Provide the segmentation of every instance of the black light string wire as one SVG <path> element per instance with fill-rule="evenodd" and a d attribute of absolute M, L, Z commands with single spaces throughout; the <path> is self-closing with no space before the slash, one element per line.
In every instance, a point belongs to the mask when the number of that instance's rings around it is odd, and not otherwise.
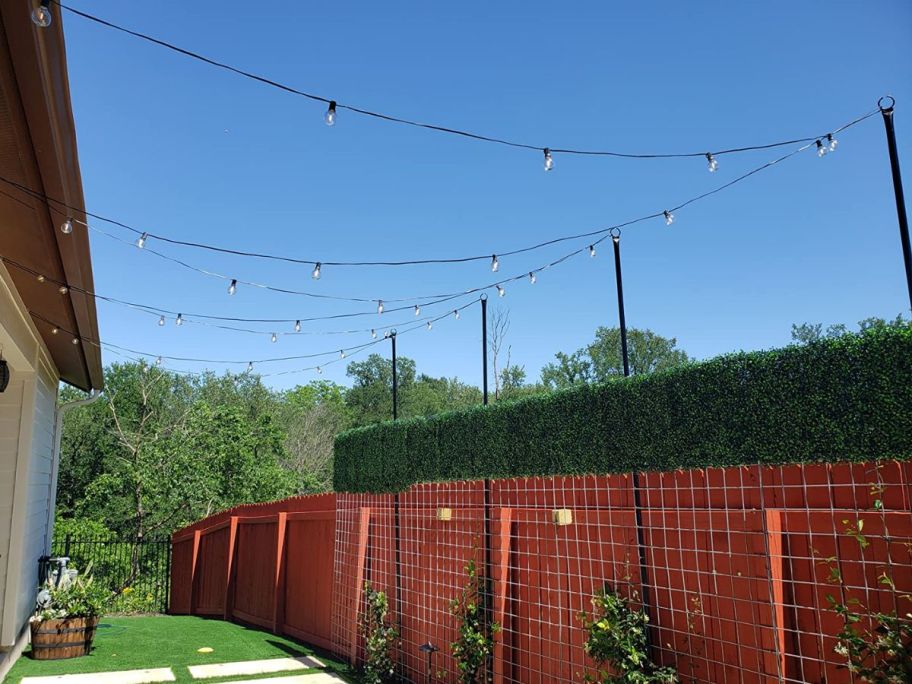
<path fill-rule="evenodd" d="M 491 288 L 493 284 L 462 291 L 405 298 L 361 297 L 346 297 L 295 290 L 237 278 L 198 267 L 145 246 L 142 250 L 187 269 L 206 276 L 279 293 L 322 299 L 360 303 L 376 303 L 380 301 L 394 303 L 435 300 L 430 303 L 438 303 Z M 586 232 L 559 237 L 521 248 L 499 252 L 499 257 L 507 257 L 529 252 L 567 241 L 599 236 L 652 219 L 666 216 L 666 212 L 674 212 L 735 185 L 813 146 L 816 142 L 804 145 L 780 157 L 755 168 L 714 189 L 691 198 L 677 205 L 624 222 Z M 137 229 L 122 222 L 76 208 L 0 175 L 0 181 L 47 205 L 50 210 L 65 215 L 53 205 L 57 204 L 95 219 L 124 228 L 147 238 L 163 239 L 154 234 Z M 166 242 L 237 255 L 307 264 L 316 263 L 309 260 L 239 251 L 164 238 Z M 426 263 L 452 263 L 492 259 L 491 253 L 486 255 L 453 259 L 392 262 L 322 262 L 322 265 L 400 265 Z M 135 246 L 135 244 L 81 220 L 70 217 L 70 221 L 126 245 Z M 875 109 L 834 130 L 834 135 L 860 123 L 880 111 Z M 249 322 L 288 322 L 284 320 L 262 320 Z M 410 307 L 404 306 L 388 310 L 404 310 Z M 306 320 L 325 320 L 319 317 Z M 238 320 L 230 317 L 221 320 Z M 6 196 L 19 200 L 4 192 Z"/>
<path fill-rule="evenodd" d="M 324 96 L 313 94 L 211 58 L 155 37 L 133 30 L 64 4 L 57 0 L 52 0 L 55 4 L 84 19 L 164 48 L 187 57 L 282 91 L 328 105 L 330 111 L 335 115 L 336 110 L 343 110 L 384 121 L 439 132 L 477 141 L 544 153 L 547 157 L 551 154 L 598 156 L 631 159 L 657 159 L 690 158 L 725 155 L 773 148 L 812 141 L 823 138 L 828 134 L 757 145 L 753 145 L 724 149 L 682 153 L 628 153 L 606 150 L 564 148 L 542 145 L 536 145 L 495 137 L 435 124 L 426 123 L 382 113 L 343 103 Z"/>
<path fill-rule="evenodd" d="M 362 344 L 339 348 L 329 351 L 289 356 L 242 360 L 230 359 L 217 359 L 175 356 L 150 353 L 80 335 L 57 324 L 39 312 L 29 310 L 30 316 L 50 326 L 59 333 L 63 332 L 77 340 L 91 344 L 100 348 L 106 348 L 146 358 L 154 358 L 180 362 L 205 363 L 228 365 L 250 365 L 292 361 L 317 358 L 336 355 L 338 362 L 355 353 L 385 342 L 389 335 Z M 418 323 L 394 334 L 398 336 L 429 326 L 425 324 Z M 430 324 L 449 318 L 453 312 L 449 312 L 429 319 Z M 453 310 L 460 312 L 474 305 L 479 300 L 473 300 Z M 329 365 L 329 361 L 321 365 Z"/>

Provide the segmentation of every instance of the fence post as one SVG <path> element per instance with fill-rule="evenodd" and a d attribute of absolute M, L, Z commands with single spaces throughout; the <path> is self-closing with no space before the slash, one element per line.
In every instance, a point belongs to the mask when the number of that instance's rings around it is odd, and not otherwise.
<path fill-rule="evenodd" d="M 284 623 L 285 613 L 285 583 L 286 579 L 284 550 L 287 525 L 287 512 L 278 512 L 277 518 L 276 568 L 274 586 L 273 633 L 280 634 Z"/>
<path fill-rule="evenodd" d="M 162 547 L 166 556 L 165 561 L 166 568 L 164 588 L 164 612 L 170 613 L 170 599 L 171 577 L 172 554 L 173 546 L 171 538 L 162 542 Z"/>

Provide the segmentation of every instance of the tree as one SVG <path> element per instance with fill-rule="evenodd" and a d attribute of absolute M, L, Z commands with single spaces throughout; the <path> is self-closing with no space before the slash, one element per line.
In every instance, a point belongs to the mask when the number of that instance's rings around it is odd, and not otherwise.
<path fill-rule="evenodd" d="M 558 389 L 578 384 L 606 382 L 624 376 L 620 329 L 599 327 L 591 344 L 569 355 L 562 352 L 556 354 L 557 362 L 546 365 L 542 370 L 542 383 L 549 389 Z M 629 367 L 632 375 L 652 373 L 687 363 L 690 359 L 684 350 L 678 349 L 676 339 L 663 337 L 647 329 L 630 328 L 627 333 Z"/>
<path fill-rule="evenodd" d="M 848 327 L 844 324 L 833 324 L 824 329 L 822 324 L 818 323 L 792 324 L 791 333 L 792 341 L 798 344 L 808 344 L 824 339 L 830 339 L 839 337 L 849 332 Z M 863 332 L 872 329 L 901 328 L 912 324 L 900 314 L 893 319 L 889 320 L 877 317 L 869 317 L 858 322 L 859 331 Z"/>

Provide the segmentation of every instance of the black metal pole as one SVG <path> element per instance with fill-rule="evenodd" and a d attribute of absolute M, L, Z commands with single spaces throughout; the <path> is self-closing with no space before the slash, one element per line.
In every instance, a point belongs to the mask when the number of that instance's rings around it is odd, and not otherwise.
<path fill-rule="evenodd" d="M 482 353 L 483 375 L 483 401 L 484 405 L 488 405 L 488 354 L 487 331 L 487 295 L 483 293 L 480 299 L 481 305 L 482 331 Z"/>
<path fill-rule="evenodd" d="M 396 341 L 396 332 L 394 329 L 390 334 L 392 349 L 392 408 L 393 420 L 396 420 L 398 416 L 398 399 L 397 395 L 398 391 L 397 370 Z"/>
<path fill-rule="evenodd" d="M 635 516 L 643 609 L 647 616 L 651 616 L 646 549 L 642 515 L 641 494 L 641 487 L 638 469 L 634 469 L 632 476 Z M 625 378 L 630 375 L 624 302 L 620 252 L 620 233 L 612 236 L 614 248 L 616 282 L 617 288 L 619 320 L 621 339 L 623 366 Z M 647 647 L 651 649 L 650 631 L 647 625 L 646 634 Z"/>
<path fill-rule="evenodd" d="M 910 308 L 912 308 L 912 245 L 910 239 L 907 215 L 905 205 L 893 117 L 895 101 L 892 97 L 888 96 L 890 102 L 889 106 L 883 107 L 886 97 L 879 100 L 878 105 L 883 116 L 886 132 L 897 211 L 903 254 L 907 286 L 910 302 Z"/>

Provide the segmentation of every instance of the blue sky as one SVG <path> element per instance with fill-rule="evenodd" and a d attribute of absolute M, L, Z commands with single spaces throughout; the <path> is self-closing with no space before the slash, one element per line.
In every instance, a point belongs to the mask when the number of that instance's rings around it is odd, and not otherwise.
<path fill-rule="evenodd" d="M 70 0 L 75 7 L 311 92 L 373 110 L 551 147 L 594 147 L 633 152 L 683 152 L 741 146 L 824 133 L 874 108 L 885 92 L 896 96 L 900 153 L 912 188 L 912 4 L 907 2 L 639 3 L 368 3 L 130 2 Z M 64 12 L 71 81 L 87 207 L 142 229 L 195 241 L 324 260 L 390 260 L 492 253 L 617 223 L 682 202 L 777 156 L 775 150 L 724 156 L 717 174 L 708 174 L 704 159 L 636 160 L 556 156 L 554 171 L 545 174 L 540 153 L 504 148 L 362 118 L 343 110 L 332 129 L 322 123 L 324 107 L 197 63 Z M 628 324 L 678 338 L 679 346 L 698 358 L 787 344 L 792 322 L 853 322 L 871 315 L 891 317 L 908 309 L 883 123 L 878 115 L 840 135 L 838 152 L 819 160 L 811 150 L 679 213 L 672 228 L 657 219 L 626 230 L 622 239 Z M 491 305 L 510 307 L 512 356 L 534 379 L 557 350 L 571 351 L 589 342 L 597 325 L 616 326 L 617 310 L 609 243 L 592 259 L 584 255 L 539 275 L 536 285 L 518 281 Z M 228 298 L 225 283 L 190 272 L 95 233 L 91 236 L 97 292 L 175 310 L 245 317 L 303 318 L 372 308 L 241 288 Z M 398 268 L 325 268 L 319 283 L 310 279 L 310 269 L 160 245 L 162 252 L 238 278 L 335 295 L 388 299 L 469 288 L 493 281 L 488 262 Z M 157 354 L 241 360 L 313 353 L 370 341 L 369 334 L 284 336 L 272 345 L 267 324 L 256 336 L 189 324 L 158 327 L 153 317 L 100 302 L 100 326 L 104 340 Z M 399 338 L 399 353 L 416 359 L 420 371 L 480 383 L 480 326 L 477 308 Z M 502 275 L 522 274 L 582 245 L 581 240 L 500 261 Z M 312 331 L 378 327 L 411 319 L 411 314 L 387 314 L 304 326 Z M 278 388 L 319 377 L 308 372 L 268 378 Z M 258 371 L 291 371 L 313 361 L 257 365 Z M 345 382 L 344 363 L 333 363 L 321 377 Z M 200 369 L 206 364 L 174 363 L 174 369 Z"/>

